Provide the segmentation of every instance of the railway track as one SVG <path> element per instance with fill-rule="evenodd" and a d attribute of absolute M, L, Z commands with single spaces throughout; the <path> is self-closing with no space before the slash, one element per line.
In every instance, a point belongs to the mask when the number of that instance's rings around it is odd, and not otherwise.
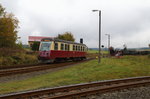
<path fill-rule="evenodd" d="M 82 61 L 70 62 L 59 63 L 49 64 L 42 64 L 44 65 L 38 64 L 37 66 L 35 65 L 31 66 L 33 65 L 30 66 L 29 64 L 29 66 L 19 67 L 7 69 L 6 68 L 4 69 L 0 69 L 0 77 L 8 76 L 13 75 L 27 73 L 31 72 L 44 70 L 51 69 L 55 68 L 62 67 L 70 65 L 78 64 L 86 61 L 92 60 L 93 58 L 85 60 Z"/>
<path fill-rule="evenodd" d="M 123 79 L 111 80 L 96 82 L 80 84 L 67 86 L 51 88 L 42 89 L 31 91 L 22 92 L 9 94 L 5 95 L 0 95 L 0 99 L 80 99 L 81 97 L 85 97 L 90 95 L 94 95 L 96 94 L 108 92 L 117 90 L 121 90 L 126 88 L 130 88 L 139 86 L 146 85 L 150 84 L 150 76 L 144 76 L 146 77 L 141 77 L 127 78 Z"/>
<path fill-rule="evenodd" d="M 46 65 L 48 64 L 39 63 L 38 64 L 34 64 L 26 65 L 18 65 L 12 66 L 14 65 L 10 66 L 0 66 L 0 70 L 9 69 L 19 68 L 23 67 L 21 68 L 25 67 L 36 66 L 42 65 Z"/>

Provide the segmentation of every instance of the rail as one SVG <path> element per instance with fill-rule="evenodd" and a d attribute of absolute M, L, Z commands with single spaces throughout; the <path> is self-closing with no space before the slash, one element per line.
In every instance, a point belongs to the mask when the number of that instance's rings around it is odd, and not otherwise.
<path fill-rule="evenodd" d="M 61 67 L 72 65 L 79 64 L 83 62 L 89 61 L 93 59 L 94 58 L 89 58 L 91 59 L 83 60 L 84 61 L 70 62 L 59 63 L 55 64 L 57 63 L 53 64 L 49 64 L 45 65 L 46 64 L 42 65 L 40 65 L 34 66 L 36 65 L 24 67 L 17 68 L 19 67 L 16 68 L 6 69 L 2 70 L 4 69 L 0 70 L 0 77 L 8 76 L 13 75 L 27 73 L 31 72 L 44 70 L 56 68 Z"/>
<path fill-rule="evenodd" d="M 0 99 L 22 99 L 26 98 L 26 99 L 30 98 L 30 99 L 34 98 L 51 99 L 66 99 L 79 98 L 83 96 L 100 93 L 112 91 L 117 90 L 121 90 L 119 89 L 134 87 L 144 85 L 150 84 L 150 76 L 147 76 L 143 77 L 135 77 L 122 79 L 110 80 L 96 82 L 80 84 L 65 86 L 61 87 L 49 88 L 36 90 L 23 92 L 13 93 L 12 94 L 0 95 Z"/>

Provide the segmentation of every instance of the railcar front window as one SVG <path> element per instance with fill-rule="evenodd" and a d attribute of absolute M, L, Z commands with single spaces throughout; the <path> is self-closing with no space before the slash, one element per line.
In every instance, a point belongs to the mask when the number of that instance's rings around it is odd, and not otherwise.
<path fill-rule="evenodd" d="M 50 50 L 51 42 L 41 42 L 40 52 L 41 51 L 49 51 Z"/>

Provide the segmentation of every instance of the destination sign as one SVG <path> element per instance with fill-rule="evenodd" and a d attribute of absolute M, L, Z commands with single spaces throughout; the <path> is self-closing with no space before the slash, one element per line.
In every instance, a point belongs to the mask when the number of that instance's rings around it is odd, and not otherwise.
<path fill-rule="evenodd" d="M 42 40 L 47 42 L 51 40 Z"/>

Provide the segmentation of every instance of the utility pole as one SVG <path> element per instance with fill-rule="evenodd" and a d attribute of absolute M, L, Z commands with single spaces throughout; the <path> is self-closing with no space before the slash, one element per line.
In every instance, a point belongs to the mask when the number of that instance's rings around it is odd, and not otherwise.
<path fill-rule="evenodd" d="M 110 34 L 104 34 L 108 36 L 108 50 L 110 47 Z"/>
<path fill-rule="evenodd" d="M 99 49 L 98 62 L 99 64 L 101 61 L 101 10 L 91 10 L 94 12 L 99 12 Z"/>

